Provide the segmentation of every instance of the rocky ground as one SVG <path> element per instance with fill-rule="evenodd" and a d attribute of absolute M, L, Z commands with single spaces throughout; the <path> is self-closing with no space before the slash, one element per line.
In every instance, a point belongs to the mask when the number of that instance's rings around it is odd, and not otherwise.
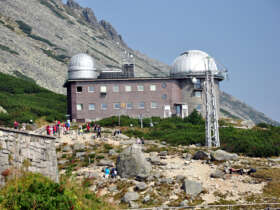
<path fill-rule="evenodd" d="M 145 141 L 145 145 L 135 144 L 137 139 L 128 137 L 122 134 L 112 137 L 113 129 L 103 129 L 102 138 L 95 138 L 95 134 L 91 133 L 86 133 L 82 135 L 78 135 L 74 131 L 57 139 L 57 154 L 60 174 L 66 174 L 81 181 L 84 185 L 89 187 L 100 196 L 104 196 L 111 202 L 119 205 L 124 208 L 130 207 L 132 208 L 158 206 L 180 206 L 195 205 L 248 203 L 249 199 L 262 197 L 263 190 L 269 180 L 261 179 L 249 175 L 229 174 L 228 168 L 243 168 L 245 169 L 256 168 L 257 170 L 265 168 L 280 168 L 279 159 L 266 159 L 242 157 L 219 150 L 215 151 L 206 150 L 205 148 L 194 146 L 185 146 L 173 147 L 164 143 L 166 142 Z M 115 179 L 110 178 L 108 179 L 104 178 L 104 167 L 116 167 L 120 175 Z"/>

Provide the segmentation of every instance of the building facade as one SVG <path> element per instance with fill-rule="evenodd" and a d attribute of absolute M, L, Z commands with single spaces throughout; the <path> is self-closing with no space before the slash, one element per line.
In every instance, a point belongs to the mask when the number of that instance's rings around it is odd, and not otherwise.
<path fill-rule="evenodd" d="M 124 64 L 122 70 L 115 70 L 99 72 L 95 67 L 94 61 L 89 55 L 83 54 L 79 54 L 71 58 L 69 66 L 68 79 L 64 85 L 67 89 L 67 100 L 68 110 L 71 120 L 82 122 L 96 120 L 112 116 L 125 115 L 136 118 L 142 117 L 143 118 L 157 116 L 164 118 L 175 116 L 185 118 L 195 109 L 205 115 L 205 97 L 203 93 L 203 84 L 206 70 L 212 71 L 214 75 L 215 85 L 215 90 L 218 106 L 219 108 L 219 82 L 223 80 L 223 76 L 219 72 L 216 64 L 213 59 L 205 66 L 205 57 L 209 55 L 201 51 L 189 51 L 180 55 L 174 62 L 169 77 L 161 77 L 139 78 L 134 76 L 134 64 Z"/>

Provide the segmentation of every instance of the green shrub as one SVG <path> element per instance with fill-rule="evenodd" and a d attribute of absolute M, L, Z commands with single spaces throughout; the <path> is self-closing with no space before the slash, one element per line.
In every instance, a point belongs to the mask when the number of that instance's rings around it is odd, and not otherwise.
<path fill-rule="evenodd" d="M 60 184 L 54 182 L 40 174 L 27 173 L 16 180 L 14 179 L 8 182 L 5 187 L 1 189 L 0 194 L 0 208 L 3 209 L 54 209 L 67 210 L 71 209 L 75 210 L 88 209 L 113 209 L 108 204 L 97 198 L 95 194 L 92 193 L 87 189 L 90 184 L 82 186 L 71 180 L 66 179 L 62 179 Z"/>
<path fill-rule="evenodd" d="M 52 43 L 52 42 L 46 39 L 36 35 L 32 34 L 30 34 L 29 37 L 35 40 L 37 40 L 43 42 L 47 44 L 51 47 L 55 47 L 56 45 Z"/>
<path fill-rule="evenodd" d="M 30 35 L 32 31 L 32 27 L 24 22 L 20 20 L 17 20 L 16 22 L 19 26 L 19 27 L 25 34 Z"/>

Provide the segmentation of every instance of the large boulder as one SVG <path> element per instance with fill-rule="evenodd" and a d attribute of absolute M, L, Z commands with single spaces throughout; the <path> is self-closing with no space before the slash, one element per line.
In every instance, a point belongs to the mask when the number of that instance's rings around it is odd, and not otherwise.
<path fill-rule="evenodd" d="M 212 160 L 221 161 L 236 160 L 238 159 L 238 155 L 234 153 L 229 153 L 223 150 L 219 150 L 211 152 L 211 158 Z"/>
<path fill-rule="evenodd" d="M 151 165 L 146 159 L 141 149 L 141 145 L 133 144 L 134 145 L 128 147 L 118 156 L 117 160 L 116 165 L 119 175 L 123 178 L 133 178 L 139 176 L 149 176 L 151 172 L 152 167 Z"/>
<path fill-rule="evenodd" d="M 134 201 L 139 199 L 139 194 L 136 192 L 127 192 L 122 199 L 123 202 L 128 203 L 131 201 Z"/>
<path fill-rule="evenodd" d="M 196 152 L 193 157 L 194 160 L 210 160 L 210 154 L 206 152 L 200 150 Z"/>
<path fill-rule="evenodd" d="M 114 165 L 114 163 L 113 162 L 109 160 L 101 159 L 97 164 L 97 166 L 102 166 L 113 167 Z"/>
<path fill-rule="evenodd" d="M 210 177 L 213 178 L 223 178 L 225 174 L 222 170 L 218 169 L 216 171 L 210 174 Z"/>
<path fill-rule="evenodd" d="M 197 182 L 186 179 L 185 179 L 183 183 L 183 186 L 182 187 L 186 194 L 193 196 L 195 196 L 202 192 L 203 188 L 202 189 L 202 184 Z"/>

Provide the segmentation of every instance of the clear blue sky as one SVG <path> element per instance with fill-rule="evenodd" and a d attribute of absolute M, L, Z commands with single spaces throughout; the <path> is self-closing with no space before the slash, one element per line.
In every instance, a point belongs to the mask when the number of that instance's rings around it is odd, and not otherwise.
<path fill-rule="evenodd" d="M 222 82 L 221 89 L 229 93 L 275 120 L 280 121 L 280 23 L 280 0 L 205 0 L 140 0 L 136 1 L 128 0 L 108 0 L 104 1 L 86 0 L 76 0 L 81 6 L 92 8 L 98 20 L 105 19 L 111 23 L 129 46 L 165 63 L 171 64 L 176 57 L 184 51 L 192 49 L 199 49 L 207 52 L 229 69 L 230 80 Z"/>

